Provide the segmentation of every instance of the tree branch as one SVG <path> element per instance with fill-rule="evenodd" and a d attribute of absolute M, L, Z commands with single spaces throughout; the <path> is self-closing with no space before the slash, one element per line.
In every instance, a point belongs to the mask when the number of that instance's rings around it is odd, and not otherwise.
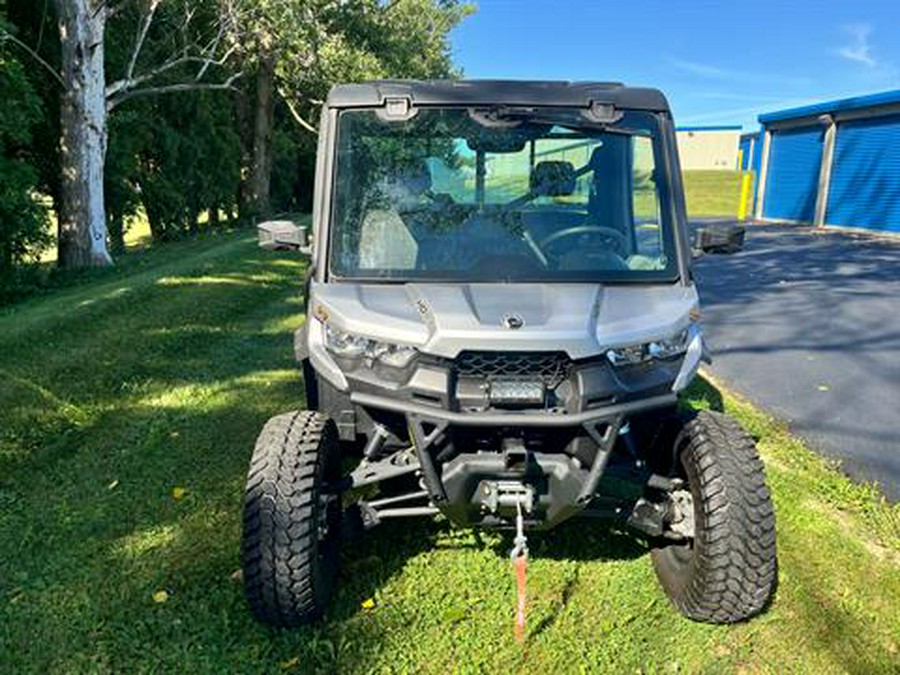
<path fill-rule="evenodd" d="M 294 120 L 304 129 L 314 134 L 318 134 L 318 129 L 312 124 L 302 117 L 302 116 L 294 103 L 282 88 L 278 88 L 278 92 L 282 98 Z"/>
<path fill-rule="evenodd" d="M 119 95 L 110 97 L 107 101 L 107 111 L 110 111 L 125 101 L 138 96 L 163 94 L 187 91 L 208 90 L 237 90 L 233 83 L 242 76 L 242 72 L 233 75 L 223 82 L 217 83 L 195 82 L 188 82 L 129 90 Z"/>
<path fill-rule="evenodd" d="M 60 73 L 44 59 L 33 49 L 28 45 L 4 29 L 0 28 L 0 42 L 8 40 L 21 48 L 25 51 L 53 76 L 56 81 L 64 88 L 66 85 Z"/>
<path fill-rule="evenodd" d="M 122 92 L 131 90 L 181 65 L 192 63 L 198 63 L 203 64 L 193 79 L 194 84 L 201 79 L 203 75 L 211 65 L 220 66 L 224 65 L 235 49 L 233 46 L 218 59 L 213 59 L 205 57 L 185 55 L 174 58 L 142 74 L 135 77 L 120 79 L 106 86 L 106 95 L 109 99 Z"/>
<path fill-rule="evenodd" d="M 41 15 L 40 24 L 37 42 L 35 49 L 36 52 L 39 52 L 42 44 L 45 25 L 46 25 L 47 14 L 50 0 L 44 0 L 44 4 L 43 9 Z"/>
<path fill-rule="evenodd" d="M 127 66 L 125 79 L 130 80 L 133 76 L 135 66 L 140 54 L 148 32 L 160 0 L 150 0 L 147 14 L 140 26 L 131 57 Z"/>
<path fill-rule="evenodd" d="M 236 44 L 229 47 L 219 59 L 213 60 L 211 55 L 215 54 L 222 39 L 226 32 L 226 26 L 224 22 L 220 22 L 218 33 L 205 49 L 201 50 L 201 54 L 204 54 L 204 63 L 198 71 L 194 79 L 198 81 L 202 79 L 210 65 L 223 65 L 231 55 L 237 48 Z"/>
<path fill-rule="evenodd" d="M 187 63 L 192 60 L 192 57 L 182 56 L 166 62 L 137 77 L 123 78 L 108 85 L 105 90 L 107 98 L 112 97 L 120 92 L 129 90 L 180 65 Z"/>
<path fill-rule="evenodd" d="M 180 53 L 173 54 L 168 60 L 140 74 L 135 74 L 136 65 L 150 28 L 154 20 L 156 9 L 163 0 L 150 0 L 148 12 L 140 23 L 134 46 L 124 77 L 112 82 L 106 87 L 107 107 L 111 110 L 123 100 L 130 97 L 128 93 L 170 71 L 180 66 L 190 64 L 199 64 L 197 71 L 190 80 L 194 84 L 199 84 L 211 66 L 223 66 L 239 46 L 234 44 L 217 58 L 214 57 L 229 27 L 226 19 L 219 20 L 217 33 L 204 46 L 188 42 L 186 31 L 193 18 L 195 9 L 186 6 L 186 13 L 181 24 L 181 29 L 185 34 L 185 42 Z M 145 91 L 151 92 L 184 90 L 176 84 L 150 87 Z M 226 83 L 211 83 L 216 88 L 226 88 Z M 232 77 L 227 81 L 228 85 L 236 78 Z"/>

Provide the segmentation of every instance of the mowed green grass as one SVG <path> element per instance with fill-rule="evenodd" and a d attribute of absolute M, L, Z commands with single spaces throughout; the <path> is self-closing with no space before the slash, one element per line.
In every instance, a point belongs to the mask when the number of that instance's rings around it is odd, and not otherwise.
<path fill-rule="evenodd" d="M 706 383 L 693 388 L 687 404 L 729 409 L 759 440 L 777 510 L 780 578 L 777 598 L 767 614 L 731 628 L 686 621 L 670 606 L 654 578 L 645 546 L 639 539 L 592 522 L 573 522 L 532 539 L 528 638 L 521 648 L 512 639 L 514 584 L 505 536 L 454 529 L 444 520 L 387 524 L 346 545 L 339 593 L 324 623 L 295 631 L 272 631 L 250 618 L 237 580 L 243 478 L 255 437 L 268 416 L 303 405 L 302 383 L 293 363 L 291 333 L 304 319 L 300 293 L 303 265 L 294 254 L 260 252 L 250 234 L 241 232 L 203 241 L 182 243 L 126 257 L 119 268 L 85 284 L 13 307 L 0 318 L 0 673 L 143 672 L 537 673 L 731 672 L 890 673 L 900 668 L 900 530 L 897 511 L 884 504 L 873 489 L 848 482 L 768 417 Z"/>
<path fill-rule="evenodd" d="M 740 202 L 742 177 L 745 172 L 716 170 L 685 170 L 683 174 L 686 204 L 689 217 L 728 217 L 733 218 L 737 216 Z M 747 204 L 747 214 L 751 215 L 753 198 L 751 189 Z"/>

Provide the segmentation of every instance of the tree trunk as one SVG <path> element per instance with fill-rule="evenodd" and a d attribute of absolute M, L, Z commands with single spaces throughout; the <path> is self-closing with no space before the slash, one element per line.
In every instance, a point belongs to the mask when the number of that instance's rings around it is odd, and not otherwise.
<path fill-rule="evenodd" d="M 245 82 L 241 90 L 237 91 L 234 96 L 234 101 L 240 147 L 240 180 L 237 196 L 237 217 L 239 222 L 245 224 L 251 221 L 253 208 L 252 191 L 251 185 L 253 148 L 253 112 L 251 107 L 255 100 L 253 93 L 255 86 Z"/>
<path fill-rule="evenodd" d="M 144 206 L 153 243 L 165 241 L 167 237 L 167 229 L 158 212 L 147 204 L 145 200 Z"/>
<path fill-rule="evenodd" d="M 62 74 L 66 85 L 60 110 L 61 132 L 61 204 L 58 228 L 59 264 L 63 269 L 112 264 L 107 248 L 104 191 L 104 166 L 107 141 L 107 115 L 105 94 L 104 35 L 107 12 L 105 5 L 97 6 L 99 0 L 56 0 L 61 43 Z"/>
<path fill-rule="evenodd" d="M 118 255 L 125 252 L 125 247 L 124 232 L 125 228 L 124 219 L 124 214 L 115 212 L 109 214 L 109 218 L 108 227 L 110 250 L 114 253 Z"/>
<path fill-rule="evenodd" d="M 251 170 L 251 181 L 250 192 L 253 215 L 264 216 L 270 214 L 270 181 L 272 165 L 272 155 L 271 150 L 274 121 L 275 61 L 273 54 L 266 54 L 260 60 L 256 80 L 256 99 Z"/>

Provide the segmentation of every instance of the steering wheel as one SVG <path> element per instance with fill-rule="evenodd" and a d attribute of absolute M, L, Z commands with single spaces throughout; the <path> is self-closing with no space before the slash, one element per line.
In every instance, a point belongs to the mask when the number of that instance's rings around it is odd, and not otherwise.
<path fill-rule="evenodd" d="M 627 249 L 627 240 L 624 234 L 617 230 L 609 227 L 589 225 L 580 225 L 563 229 L 550 235 L 539 242 L 538 246 L 543 249 L 559 240 L 567 237 L 593 233 L 598 234 L 608 239 L 612 240 L 619 253 L 624 253 Z"/>

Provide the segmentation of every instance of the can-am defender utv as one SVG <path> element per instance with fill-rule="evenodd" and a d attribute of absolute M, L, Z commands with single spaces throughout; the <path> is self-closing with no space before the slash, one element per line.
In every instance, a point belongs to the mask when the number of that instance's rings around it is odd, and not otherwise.
<path fill-rule="evenodd" d="M 367 527 L 389 518 L 441 514 L 459 526 L 548 529 L 576 516 L 607 517 L 647 536 L 659 580 L 677 608 L 691 619 L 727 624 L 760 613 L 773 593 L 776 577 L 774 514 L 754 442 L 730 417 L 714 412 L 678 414 L 676 397 L 693 380 L 704 351 L 673 122 L 666 99 L 659 91 L 605 83 L 478 81 L 386 81 L 333 87 L 321 116 L 311 240 L 304 228 L 281 222 L 260 225 L 261 246 L 298 248 L 311 257 L 307 294 L 308 320 L 296 334 L 295 348 L 305 379 L 308 409 L 272 417 L 259 435 L 249 473 L 244 516 L 243 565 L 247 597 L 255 616 L 272 625 L 292 626 L 322 615 L 335 582 L 344 506 L 353 501 Z"/>

